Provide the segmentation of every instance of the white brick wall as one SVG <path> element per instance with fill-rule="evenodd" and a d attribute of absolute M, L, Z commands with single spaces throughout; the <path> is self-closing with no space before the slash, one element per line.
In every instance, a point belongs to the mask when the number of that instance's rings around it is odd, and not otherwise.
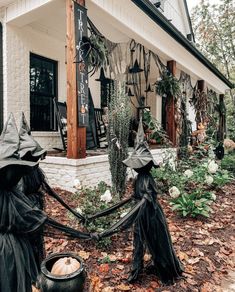
<path fill-rule="evenodd" d="M 111 185 L 111 176 L 109 168 L 108 155 L 102 155 L 96 156 L 88 157 L 84 159 L 74 160 L 76 159 L 69 159 L 61 157 L 48 157 L 44 160 L 40 162 L 40 166 L 44 171 L 51 186 L 59 187 L 66 190 L 73 192 L 77 190 L 74 187 L 74 180 L 79 179 L 83 187 L 92 187 L 97 186 L 99 182 L 103 181 L 110 185 Z M 151 151 L 154 157 L 157 162 L 161 162 L 166 154 L 172 153 L 173 157 L 176 157 L 176 149 L 155 149 Z M 130 177 L 132 176 L 132 172 L 129 169 L 128 176 Z"/>
<path fill-rule="evenodd" d="M 58 92 L 59 100 L 66 101 L 66 82 L 65 51 L 65 42 L 53 38 L 35 30 L 28 26 L 22 28 L 18 28 L 8 24 L 3 24 L 4 32 L 3 36 L 4 40 L 4 119 L 5 121 L 10 112 L 13 112 L 17 122 L 19 123 L 21 112 L 24 112 L 28 121 L 30 117 L 30 99 L 29 76 L 29 60 L 30 52 L 58 61 Z M 61 148 L 62 146 L 61 140 L 58 132 L 56 133 L 35 132 L 33 134 L 40 144 L 47 149 L 50 149 L 54 147 Z"/>

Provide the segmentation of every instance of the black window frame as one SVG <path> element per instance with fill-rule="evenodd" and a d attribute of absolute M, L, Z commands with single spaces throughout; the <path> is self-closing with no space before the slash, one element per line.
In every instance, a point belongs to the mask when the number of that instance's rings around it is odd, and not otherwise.
<path fill-rule="evenodd" d="M 55 111 L 53 99 L 58 100 L 58 61 L 30 52 L 30 65 L 29 72 L 30 76 L 29 76 L 30 96 L 30 121 L 31 129 L 32 131 L 45 132 L 54 132 L 58 131 L 58 124 L 57 124 Z M 43 92 L 31 91 L 31 59 L 33 58 L 50 63 L 53 65 L 53 90 L 52 90 L 54 94 L 52 94 L 48 92 Z M 52 110 L 50 124 L 48 128 L 46 129 L 41 129 L 37 127 L 33 124 L 32 118 L 32 114 L 31 101 L 32 95 L 34 95 L 38 97 L 46 97 L 51 98 L 51 104 Z"/>

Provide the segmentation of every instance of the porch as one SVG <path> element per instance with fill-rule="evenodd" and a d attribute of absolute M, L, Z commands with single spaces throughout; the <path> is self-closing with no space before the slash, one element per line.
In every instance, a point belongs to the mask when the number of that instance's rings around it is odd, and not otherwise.
<path fill-rule="evenodd" d="M 81 168 L 94 174 L 100 175 L 101 171 L 93 170 L 97 164 L 105 171 L 102 177 L 110 178 L 107 154 L 89 157 L 90 150 L 86 151 L 86 127 L 78 127 L 77 119 L 79 108 L 77 103 L 76 82 L 76 65 L 74 61 L 76 47 L 70 44 L 75 32 L 70 29 L 74 22 L 70 17 L 72 1 L 58 0 L 47 0 L 41 1 L 23 0 L 8 7 L 4 32 L 4 37 L 6 41 L 4 48 L 4 64 L 6 80 L 4 80 L 4 120 L 9 113 L 13 111 L 18 121 L 22 110 L 30 122 L 33 136 L 45 149 L 63 148 L 62 141 L 57 126 L 52 99 L 56 98 L 59 102 L 68 102 L 68 147 L 70 152 L 68 158 L 89 156 L 79 160 L 62 157 L 49 157 L 41 163 L 49 178 L 55 184 L 64 181 L 63 185 L 67 185 L 72 190 L 74 178 L 81 176 L 84 186 L 88 180 Z M 99 32 L 108 40 L 118 45 L 122 57 L 118 74 L 114 74 L 110 67 L 105 68 L 105 78 L 113 80 L 119 79 L 127 81 L 130 76 L 130 68 L 134 66 L 135 60 L 139 62 L 139 66 L 143 71 L 138 74 L 138 88 L 130 84 L 126 88 L 131 102 L 133 118 L 138 119 L 138 109 L 142 107 L 150 108 L 152 115 L 167 132 L 174 146 L 178 146 L 175 108 L 163 106 L 163 96 L 156 93 L 155 84 L 161 76 L 159 67 L 166 68 L 177 80 L 185 76 L 183 84 L 188 118 L 192 124 L 192 130 L 196 130 L 196 119 L 195 110 L 189 101 L 192 96 L 192 90 L 197 83 L 201 91 L 211 90 L 218 95 L 223 93 L 230 87 L 220 73 L 213 69 L 199 54 L 194 52 L 193 46 L 181 35 L 173 37 L 171 24 L 163 25 L 164 19 L 157 18 L 155 10 L 147 0 L 138 1 L 92 0 L 86 0 L 87 15 Z M 89 86 L 95 109 L 106 106 L 104 96 L 109 94 L 101 80 L 101 68 L 93 76 L 89 76 Z M 144 63 L 143 50 L 153 56 L 148 64 Z M 153 149 L 153 155 L 161 159 L 161 149 Z M 55 172 L 67 172 L 63 181 L 62 173 L 55 178 Z M 40 83 L 36 77 L 37 73 L 43 77 Z M 131 47 L 133 39 L 136 47 Z M 83 5 L 85 1 L 76 1 Z M 47 74 L 42 75 L 44 68 Z M 117 66 L 117 61 L 113 66 Z"/>

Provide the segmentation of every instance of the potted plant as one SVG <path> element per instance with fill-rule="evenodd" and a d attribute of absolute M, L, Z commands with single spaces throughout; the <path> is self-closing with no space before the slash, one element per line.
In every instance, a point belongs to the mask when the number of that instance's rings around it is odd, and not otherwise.
<path fill-rule="evenodd" d="M 166 69 L 161 72 L 161 76 L 157 81 L 155 84 L 157 94 L 161 96 L 168 96 L 170 95 L 175 97 L 175 96 L 179 95 L 181 91 L 180 88 L 180 84 L 179 80 L 175 77 Z"/>

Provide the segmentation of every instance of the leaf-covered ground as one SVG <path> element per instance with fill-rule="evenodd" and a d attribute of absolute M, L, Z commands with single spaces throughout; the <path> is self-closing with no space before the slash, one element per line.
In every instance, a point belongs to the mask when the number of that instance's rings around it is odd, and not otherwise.
<path fill-rule="evenodd" d="M 96 247 L 95 243 L 89 241 L 45 238 L 46 248 L 46 254 L 54 252 L 71 251 L 80 255 L 84 260 L 87 273 L 87 277 L 85 287 L 85 291 L 96 292 L 100 291 L 104 292 L 115 291 L 148 291 L 146 292 L 159 291 L 165 292 L 172 291 L 191 291 L 210 292 L 223 291 L 235 291 L 231 288 L 221 288 L 229 273 L 231 274 L 234 269 L 234 262 L 235 256 L 234 244 L 235 240 L 234 223 L 235 206 L 234 202 L 235 194 L 235 184 L 226 185 L 222 190 L 216 192 L 217 198 L 212 205 L 213 212 L 209 219 L 201 218 L 197 219 L 181 218 L 171 211 L 167 198 L 162 196 L 159 199 L 167 218 L 170 231 L 176 252 L 183 264 L 185 269 L 184 278 L 180 280 L 172 286 L 162 286 L 158 279 L 153 275 L 142 274 L 138 282 L 133 285 L 128 284 L 126 281 L 131 265 L 132 249 L 132 234 L 131 230 L 112 237 L 112 243 L 111 247 L 101 249 Z M 67 211 L 51 198 L 46 197 L 46 212 L 52 217 L 63 223 L 68 224 L 80 229 L 83 227 L 75 224 L 69 218 Z M 64 191 L 57 190 L 64 199 L 67 202 L 73 207 L 77 207 L 79 203 L 71 199 L 71 194 Z M 145 258 L 146 265 L 150 258 L 146 253 Z"/>

